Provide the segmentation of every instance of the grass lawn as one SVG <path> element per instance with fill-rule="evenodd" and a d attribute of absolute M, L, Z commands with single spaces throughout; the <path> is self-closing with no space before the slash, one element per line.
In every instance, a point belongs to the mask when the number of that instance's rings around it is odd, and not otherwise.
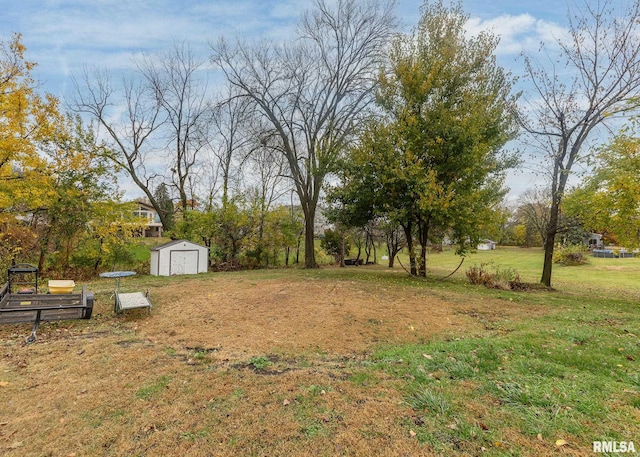
<path fill-rule="evenodd" d="M 440 281 L 460 263 L 449 251 L 429 256 L 429 280 L 408 277 L 398 265 L 393 271 L 381 266 L 340 268 L 264 270 L 165 278 L 141 275 L 123 280 L 124 289 L 150 288 L 154 307 L 149 317 L 144 311 L 114 316 L 110 296 L 113 281 L 97 280 L 89 285 L 97 294 L 96 310 L 91 320 L 41 324 L 36 343 L 26 346 L 23 341 L 30 331 L 29 324 L 1 326 L 0 393 L 0 451 L 7 456 L 77 455 L 131 456 L 172 455 L 197 456 L 222 455 L 328 455 L 522 456 L 591 455 L 593 441 L 632 442 L 640 452 L 640 259 L 594 259 L 583 267 L 555 267 L 554 290 L 504 291 L 466 284 L 465 269 L 484 263 L 517 270 L 523 281 L 538 282 L 543 252 L 516 248 L 475 253 L 450 280 Z"/>
<path fill-rule="evenodd" d="M 579 293 L 588 296 L 592 294 L 603 297 L 609 297 L 622 293 L 632 298 L 640 293 L 640 258 L 632 258 L 610 259 L 589 257 L 589 261 L 587 265 L 569 267 L 556 264 L 553 267 L 552 286 L 561 291 L 571 293 Z M 541 248 L 500 247 L 491 251 L 478 251 L 468 256 L 454 277 L 460 280 L 464 279 L 466 270 L 473 265 L 479 266 L 485 264 L 503 269 L 510 268 L 516 271 L 524 282 L 535 283 L 539 282 L 542 273 L 543 257 L 543 252 Z M 453 251 L 445 251 L 441 253 L 429 254 L 427 261 L 429 271 L 433 277 L 444 277 L 454 270 L 459 265 L 460 259 Z M 404 265 L 408 265 L 408 258 L 400 257 Z"/>

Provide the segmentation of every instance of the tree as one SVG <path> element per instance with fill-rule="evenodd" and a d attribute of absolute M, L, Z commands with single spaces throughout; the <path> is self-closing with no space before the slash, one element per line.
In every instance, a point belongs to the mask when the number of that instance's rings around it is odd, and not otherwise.
<path fill-rule="evenodd" d="M 398 37 L 392 44 L 389 67 L 380 76 L 378 103 L 384 115 L 381 119 L 370 123 L 356 148 L 352 150 L 346 173 L 342 199 L 353 204 L 373 205 L 375 215 L 386 217 L 403 228 L 410 258 L 410 271 L 412 275 L 426 276 L 426 254 L 430 240 L 446 233 L 459 245 L 458 253 L 464 253 L 479 236 L 480 223 L 493 214 L 492 208 L 499 203 L 503 195 L 501 173 L 510 163 L 500 151 L 514 131 L 513 111 L 515 104 L 509 76 L 496 63 L 493 53 L 498 40 L 488 32 L 468 39 L 464 28 L 467 19 L 458 4 L 449 9 L 439 2 L 425 5 L 418 27 L 413 34 Z"/>
<path fill-rule="evenodd" d="M 596 2 L 586 1 L 575 17 L 569 17 L 568 39 L 559 38 L 557 43 L 560 49 L 560 58 L 550 57 L 548 63 L 542 64 L 532 56 L 525 57 L 526 74 L 533 85 L 533 99 L 528 101 L 529 116 L 522 119 L 522 125 L 534 144 L 545 152 L 550 180 L 551 201 L 547 231 L 544 246 L 545 254 L 541 282 L 547 286 L 551 286 L 554 247 L 559 227 L 559 220 L 562 202 L 572 170 L 576 164 L 588 154 L 588 140 L 594 136 L 598 128 L 637 109 L 640 104 L 640 2 L 622 2 L 626 6 L 621 10 L 615 10 L 612 1 L 600 0 Z M 563 62 L 563 67 L 559 68 L 557 62 Z"/>
<path fill-rule="evenodd" d="M 14 34 L 11 40 L 7 43 L 0 41 L 0 223 L 16 224 L 15 216 L 29 214 L 43 202 L 51 188 L 49 179 L 46 174 L 46 163 L 38 152 L 37 142 L 49 136 L 57 122 L 61 119 L 58 99 L 47 94 L 43 99 L 36 91 L 36 83 L 31 76 L 31 70 L 35 67 L 35 63 L 25 60 L 24 55 L 26 50 L 19 34 Z"/>
<path fill-rule="evenodd" d="M 110 148 L 109 158 L 116 166 L 116 170 L 126 172 L 158 213 L 164 229 L 170 226 L 167 214 L 163 212 L 153 193 L 154 182 L 165 180 L 149 164 L 156 154 L 153 137 L 162 125 L 161 108 L 153 94 L 149 94 L 149 87 L 132 79 L 123 78 L 121 89 L 114 88 L 109 73 L 100 70 L 91 75 L 87 70 L 82 73 L 82 81 L 74 79 L 76 89 L 73 103 L 75 112 L 87 114 L 94 118 L 100 127 L 105 129 Z M 118 115 L 120 108 L 124 108 L 123 116 Z"/>
<path fill-rule="evenodd" d="M 145 218 L 134 216 L 136 205 L 132 202 L 122 203 L 109 199 L 95 202 L 91 206 L 91 214 L 92 218 L 84 235 L 80 240 L 71 257 L 72 264 L 77 268 L 90 268 L 91 274 L 95 275 L 102 267 L 111 270 L 115 270 L 118 263 L 125 263 L 132 260 L 131 251 L 127 249 L 127 245 L 137 233 L 143 230 L 146 222 Z"/>
<path fill-rule="evenodd" d="M 250 186 L 247 191 L 254 212 L 257 231 L 257 241 L 253 251 L 255 259 L 258 265 L 262 265 L 262 255 L 268 248 L 264 237 L 266 220 L 274 203 L 288 191 L 282 187 L 284 164 L 281 155 L 272 149 L 265 146 L 261 146 L 252 151 L 247 160 L 248 172 L 255 178 L 250 180 Z"/>
<path fill-rule="evenodd" d="M 168 225 L 166 228 L 170 231 L 173 227 L 175 222 L 174 215 L 174 210 L 175 210 L 173 202 L 167 186 L 163 181 L 155 188 L 154 196 L 156 200 L 161 211 L 166 215 L 165 219 L 166 219 Z"/>
<path fill-rule="evenodd" d="M 383 219 L 379 224 L 382 230 L 387 250 L 388 262 L 388 268 L 394 268 L 395 259 L 398 254 L 406 245 L 406 241 L 404 237 L 404 234 L 399 225 L 395 224 Z"/>
<path fill-rule="evenodd" d="M 189 46 L 184 43 L 175 43 L 172 49 L 156 61 L 146 57 L 139 65 L 140 71 L 148 83 L 150 91 L 163 112 L 167 129 L 168 142 L 167 147 L 172 183 L 176 190 L 183 208 L 187 208 L 189 200 L 193 201 L 193 180 L 194 169 L 198 163 L 199 156 L 208 144 L 208 128 L 211 118 L 211 108 L 207 95 L 207 80 L 201 76 L 203 63 L 195 58 Z M 189 213 L 184 211 L 183 216 Z"/>
<path fill-rule="evenodd" d="M 568 214 L 575 216 L 594 232 L 614 236 L 620 244 L 628 248 L 640 247 L 640 138 L 636 137 L 631 129 L 624 129 L 610 143 L 603 146 L 597 151 L 595 159 L 596 165 L 594 172 L 576 189 L 568 195 L 564 205 Z"/>
<path fill-rule="evenodd" d="M 340 263 L 344 267 L 344 257 L 349 254 L 351 248 L 350 243 L 343 232 L 339 230 L 335 230 L 327 229 L 321 241 L 321 246 L 327 254 L 334 256 L 336 263 Z"/>
<path fill-rule="evenodd" d="M 372 100 L 375 70 L 380 63 L 393 26 L 392 2 L 384 0 L 338 0 L 334 9 L 330 8 L 325 0 L 316 0 L 315 9 L 303 15 L 298 31 L 298 40 L 282 45 L 264 43 L 251 46 L 240 43 L 234 48 L 221 39 L 213 49 L 212 61 L 219 65 L 230 83 L 242 97 L 249 99 L 270 128 L 269 136 L 276 138 L 278 151 L 285 157 L 305 218 L 305 267 L 316 267 L 314 248 L 314 220 L 321 189 L 327 175 L 333 171 L 338 157 L 344 152 L 365 115 L 365 110 Z"/>
<path fill-rule="evenodd" d="M 266 214 L 263 224 L 264 224 L 262 239 L 264 247 L 264 262 L 267 267 L 271 265 L 278 265 L 280 255 L 284 250 L 285 258 L 285 264 L 288 265 L 290 249 L 296 245 L 298 234 L 300 230 L 299 224 L 291 218 L 290 212 L 290 208 L 281 205 L 273 208 Z"/>
<path fill-rule="evenodd" d="M 228 92 L 225 100 L 216 106 L 213 113 L 212 124 L 214 132 L 210 143 L 213 154 L 217 160 L 217 166 L 221 175 L 222 205 L 225 207 L 230 197 L 230 186 L 234 179 L 238 179 L 241 168 L 252 147 L 259 143 L 257 137 L 261 132 L 257 133 L 249 127 L 250 124 L 259 123 L 259 119 L 252 118 L 247 100 L 233 93 L 233 88 L 227 88 Z M 215 191 L 210 185 L 209 196 L 209 201 L 212 202 Z"/>
<path fill-rule="evenodd" d="M 215 255 L 221 263 L 223 268 L 237 268 L 239 265 L 239 258 L 245 246 L 247 240 L 252 233 L 254 221 L 250 218 L 251 215 L 242 198 L 236 196 L 228 201 L 227 204 L 214 211 Z"/>
<path fill-rule="evenodd" d="M 103 146 L 96 139 L 91 128 L 87 128 L 79 117 L 68 116 L 59 123 L 51 136 L 38 142 L 38 148 L 47 162 L 47 173 L 51 186 L 46 199 L 42 200 L 41 204 L 34 212 L 36 216 L 34 223 L 40 226 L 40 254 L 37 267 L 42 270 L 45 266 L 45 260 L 50 253 L 58 253 L 54 269 L 63 271 L 68 269 L 71 253 L 78 245 L 88 231 L 88 226 L 94 217 L 94 205 L 98 202 L 111 198 L 116 194 L 115 179 L 107 162 Z"/>
<path fill-rule="evenodd" d="M 526 246 L 529 247 L 533 245 L 538 246 L 544 246 L 547 235 L 548 229 L 551 199 L 548 189 L 537 188 L 535 189 L 530 189 L 521 194 L 519 201 L 519 205 L 516 210 L 517 217 L 526 228 Z"/>
<path fill-rule="evenodd" d="M 108 73 L 98 71 L 92 74 L 85 70 L 80 81 L 74 78 L 76 90 L 73 102 L 75 111 L 92 116 L 101 128 L 106 130 L 111 152 L 108 157 L 116 164 L 118 171 L 126 172 L 158 213 L 164 229 L 168 230 L 171 226 L 171 215 L 164 211 L 154 194 L 154 188 L 158 182 L 170 181 L 177 191 L 183 208 L 187 208 L 193 200 L 193 177 L 200 153 L 207 145 L 207 126 L 210 119 L 210 105 L 206 97 L 207 82 L 200 78 L 202 62 L 196 61 L 188 46 L 176 44 L 173 50 L 154 62 L 148 57 L 139 62 L 138 73 L 129 78 L 123 78 L 121 87 L 114 86 Z M 169 151 L 166 160 L 167 168 L 163 169 L 153 164 L 162 150 Z"/>

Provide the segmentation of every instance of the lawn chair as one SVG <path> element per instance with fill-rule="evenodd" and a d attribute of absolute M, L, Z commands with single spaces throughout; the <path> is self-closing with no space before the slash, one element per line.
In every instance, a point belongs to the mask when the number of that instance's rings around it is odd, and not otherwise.
<path fill-rule="evenodd" d="M 147 308 L 149 316 L 150 314 L 151 304 L 149 291 L 147 288 L 146 293 L 140 292 L 123 293 L 117 290 L 114 292 L 115 300 L 114 310 L 116 314 L 126 310 L 141 308 Z"/>
<path fill-rule="evenodd" d="M 112 278 L 116 279 L 116 285 L 113 296 L 114 298 L 114 312 L 117 314 L 126 310 L 140 308 L 148 308 L 148 314 L 150 314 L 151 304 L 149 291 L 147 288 L 146 293 L 138 292 L 125 293 L 120 291 L 120 282 L 121 278 L 132 276 L 136 274 L 134 271 L 113 271 L 111 272 L 105 272 L 100 274 L 101 277 Z"/>

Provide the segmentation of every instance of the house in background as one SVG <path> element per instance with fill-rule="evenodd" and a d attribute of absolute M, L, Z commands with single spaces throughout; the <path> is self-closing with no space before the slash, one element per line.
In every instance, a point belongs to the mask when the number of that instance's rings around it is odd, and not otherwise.
<path fill-rule="evenodd" d="M 134 212 L 134 216 L 143 218 L 147 221 L 141 235 L 144 237 L 162 237 L 163 227 L 157 212 L 151 204 L 141 201 L 134 202 L 137 206 Z"/>
<path fill-rule="evenodd" d="M 183 213 L 184 213 L 183 209 L 183 205 L 181 201 L 179 201 L 174 203 L 174 214 L 176 218 L 177 219 L 182 218 Z M 186 202 L 187 206 L 186 205 L 187 210 L 193 210 L 198 209 L 199 205 L 198 201 L 192 199 L 188 199 Z"/>
<path fill-rule="evenodd" d="M 595 233 L 591 233 L 589 237 L 585 238 L 584 242 L 588 249 L 591 250 L 598 249 L 602 249 L 604 248 L 604 244 L 603 235 Z"/>

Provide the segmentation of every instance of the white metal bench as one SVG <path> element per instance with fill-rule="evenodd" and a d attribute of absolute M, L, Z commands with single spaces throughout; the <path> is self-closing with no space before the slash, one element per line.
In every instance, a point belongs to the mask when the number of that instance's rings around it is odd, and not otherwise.
<path fill-rule="evenodd" d="M 114 292 L 115 300 L 114 311 L 117 313 L 127 310 L 141 308 L 148 308 L 148 314 L 150 314 L 151 305 L 149 292 L 148 288 L 146 293 L 140 292 L 122 293 L 117 290 Z"/>

